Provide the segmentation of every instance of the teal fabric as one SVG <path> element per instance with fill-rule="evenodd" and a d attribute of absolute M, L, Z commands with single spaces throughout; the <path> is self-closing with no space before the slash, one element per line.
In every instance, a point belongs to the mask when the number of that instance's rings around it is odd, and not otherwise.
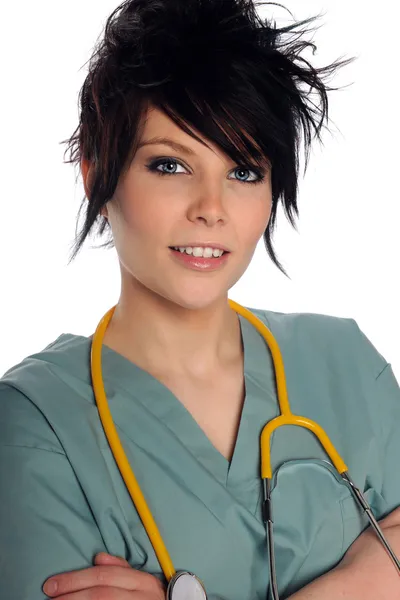
<path fill-rule="evenodd" d="M 0 597 L 9 600 L 39 600 L 46 597 L 41 588 L 45 579 L 57 573 L 92 566 L 95 553 L 104 551 L 125 557 L 133 567 L 163 577 L 157 560 L 112 455 L 99 418 L 90 381 L 90 338 L 64 333 L 42 351 L 32 355 L 7 371 L 0 380 Z M 262 337 L 245 318 L 239 317 L 244 345 L 246 395 L 234 456 L 229 463 L 214 447 L 179 400 L 159 381 L 105 345 L 102 352 L 103 376 L 109 405 L 124 449 L 156 519 L 176 569 L 192 570 L 203 580 L 211 600 L 265 600 L 268 583 L 268 563 L 261 504 L 259 437 L 264 424 L 279 413 L 272 357 Z M 292 411 L 317 421 L 326 431 L 349 467 L 349 472 L 372 505 L 378 519 L 400 506 L 400 388 L 390 366 L 352 319 L 307 313 L 291 314 L 251 309 L 273 333 L 282 353 Z M 311 432 L 293 426 L 280 428 L 272 438 L 272 461 L 276 476 L 273 497 L 276 557 L 279 589 L 283 599 L 335 566 L 367 524 L 346 487 L 326 461 L 325 454 Z"/>

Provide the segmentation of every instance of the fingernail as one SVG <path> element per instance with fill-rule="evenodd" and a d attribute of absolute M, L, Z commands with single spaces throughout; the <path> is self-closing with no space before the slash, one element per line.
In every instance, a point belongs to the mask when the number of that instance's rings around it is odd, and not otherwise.
<path fill-rule="evenodd" d="M 52 594 L 56 592 L 58 588 L 58 582 L 55 580 L 51 579 L 47 581 L 44 586 L 43 589 L 46 594 Z"/>

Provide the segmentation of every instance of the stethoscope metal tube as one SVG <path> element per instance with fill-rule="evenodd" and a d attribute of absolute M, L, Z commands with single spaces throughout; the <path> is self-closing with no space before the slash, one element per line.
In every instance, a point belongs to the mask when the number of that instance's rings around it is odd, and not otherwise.
<path fill-rule="evenodd" d="M 263 480 L 263 494 L 264 498 L 263 509 L 263 520 L 266 528 L 269 559 L 270 590 L 267 596 L 267 600 L 280 600 L 278 590 L 274 547 L 273 528 L 272 506 L 271 493 L 271 481 L 268 477 Z M 389 544 L 373 514 L 370 506 L 365 497 L 357 487 L 347 472 L 345 472 L 340 475 L 351 491 L 358 505 L 366 514 L 375 532 L 382 543 L 400 575 L 400 562 Z"/>
<path fill-rule="evenodd" d="M 385 548 L 389 556 L 400 574 L 400 562 L 387 540 L 379 524 L 373 514 L 370 506 L 361 491 L 358 489 L 349 475 L 347 471 L 341 474 L 341 476 L 348 485 L 356 501 L 360 507 L 366 514 L 374 531 Z"/>
<path fill-rule="evenodd" d="M 390 546 L 374 516 L 368 502 L 349 476 L 348 468 L 323 429 L 309 418 L 292 414 L 289 403 L 283 361 L 278 344 L 269 329 L 250 311 L 233 301 L 229 300 L 230 307 L 250 322 L 265 340 L 271 353 L 274 364 L 280 415 L 266 424 L 261 435 L 261 478 L 263 482 L 264 501 L 263 506 L 263 519 L 265 523 L 269 558 L 270 590 L 272 600 L 279 600 L 276 571 L 273 530 L 271 490 L 272 473 L 270 440 L 273 432 L 282 425 L 294 425 L 306 428 L 314 433 L 340 475 L 349 487 L 358 504 L 366 513 L 374 530 L 387 551 L 400 575 L 400 562 Z M 155 521 L 128 461 L 115 427 L 105 394 L 101 365 L 101 351 L 104 334 L 115 310 L 115 306 L 102 317 L 93 336 L 91 351 L 91 371 L 93 388 L 96 402 L 105 433 L 116 462 L 152 545 L 168 583 L 167 600 L 206 600 L 207 596 L 202 582 L 194 574 L 187 571 L 176 572 L 168 552 Z"/>
<path fill-rule="evenodd" d="M 271 598 L 273 600 L 279 600 L 276 569 L 274 544 L 273 533 L 273 520 L 272 511 L 271 488 L 271 480 L 268 478 L 263 478 L 263 487 L 264 499 L 262 511 L 264 524 L 266 528 L 269 564 L 269 571 Z"/>

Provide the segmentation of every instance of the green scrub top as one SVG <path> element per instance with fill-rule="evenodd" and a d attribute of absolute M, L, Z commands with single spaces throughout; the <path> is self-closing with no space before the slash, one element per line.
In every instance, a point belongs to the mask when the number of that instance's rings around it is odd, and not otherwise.
<path fill-rule="evenodd" d="M 95 554 L 103 551 L 126 558 L 131 566 L 163 578 L 160 566 L 115 462 L 103 430 L 91 386 L 90 365 L 91 337 L 63 333 L 42 351 L 25 358 L 0 378 L 0 597 L 12 600 L 39 600 L 46 597 L 41 588 L 47 578 L 57 573 L 92 567 Z M 106 395 L 125 452 L 157 522 L 176 569 L 194 571 L 204 583 L 210 600 L 265 600 L 269 582 L 266 536 L 261 511 L 259 436 L 265 423 L 279 414 L 272 356 L 263 338 L 245 318 L 239 316 L 243 341 L 246 395 L 232 461 L 228 461 L 216 450 L 192 416 L 165 385 L 118 353 L 103 345 L 102 364 Z M 281 313 L 269 310 L 250 309 L 266 324 L 278 342 L 284 362 L 288 393 L 293 412 L 313 419 L 324 428 L 349 468 L 349 473 L 366 496 L 379 520 L 400 505 L 400 388 L 390 366 L 352 319 L 309 313 Z M 273 433 L 272 463 L 277 476 L 272 494 L 278 586 L 283 599 L 334 567 L 368 524 L 346 487 L 331 468 L 317 439 L 307 430 L 288 425 Z"/>

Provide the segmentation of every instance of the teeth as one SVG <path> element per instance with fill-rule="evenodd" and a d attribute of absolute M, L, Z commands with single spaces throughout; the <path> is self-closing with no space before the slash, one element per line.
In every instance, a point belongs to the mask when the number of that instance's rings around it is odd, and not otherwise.
<path fill-rule="evenodd" d="M 193 247 L 193 255 L 198 257 L 202 257 L 209 258 L 213 256 L 213 249 L 208 247 L 204 248 L 199 247 L 195 247 L 194 249 Z"/>
<path fill-rule="evenodd" d="M 205 248 L 201 247 L 174 247 L 174 249 L 182 253 L 186 253 L 186 254 L 195 256 L 196 257 L 203 257 L 207 258 L 214 257 L 219 257 L 223 254 L 223 250 L 215 249 L 208 247 Z"/>

